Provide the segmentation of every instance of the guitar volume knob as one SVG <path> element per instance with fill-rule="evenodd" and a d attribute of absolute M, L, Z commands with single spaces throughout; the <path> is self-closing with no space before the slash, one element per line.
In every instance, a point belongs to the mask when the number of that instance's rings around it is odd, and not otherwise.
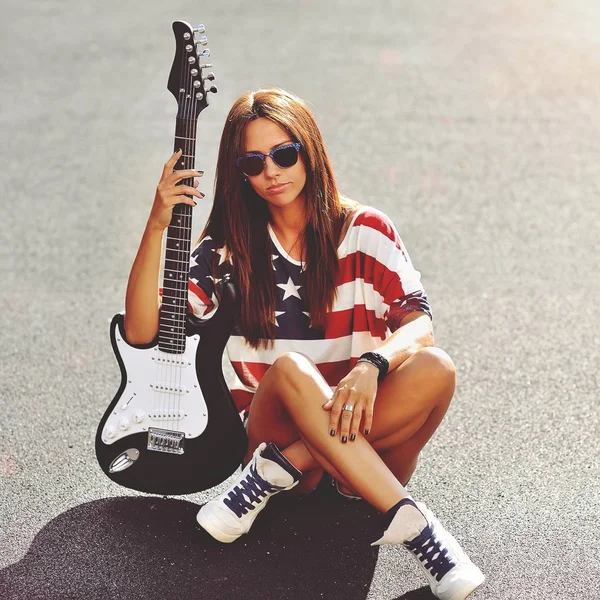
<path fill-rule="evenodd" d="M 105 434 L 106 438 L 110 438 L 108 439 L 115 437 L 116 433 L 116 429 L 112 426 L 111 426 L 106 429 Z"/>
<path fill-rule="evenodd" d="M 145 416 L 144 412 L 139 410 L 135 412 L 133 416 L 133 421 L 136 423 L 140 423 L 144 420 Z"/>
<path fill-rule="evenodd" d="M 131 425 L 130 421 L 127 419 L 122 419 L 119 423 L 119 429 L 123 430 L 121 431 L 127 431 L 129 428 L 130 430 Z"/>

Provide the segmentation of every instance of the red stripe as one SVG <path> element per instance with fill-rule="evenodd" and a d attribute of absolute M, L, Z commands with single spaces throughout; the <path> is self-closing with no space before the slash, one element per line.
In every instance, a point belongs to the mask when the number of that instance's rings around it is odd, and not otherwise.
<path fill-rule="evenodd" d="M 354 226 L 367 226 L 379 232 L 395 243 L 398 248 L 401 249 L 398 237 L 391 221 L 384 214 L 370 210 L 363 210 L 357 217 L 354 223 Z"/>
<path fill-rule="evenodd" d="M 350 370 L 350 360 L 342 360 L 344 361 L 339 361 L 324 363 L 319 363 L 317 366 L 329 386 L 337 386 L 342 378 L 346 376 Z"/>
<path fill-rule="evenodd" d="M 249 406 L 253 398 L 254 394 L 245 390 L 235 389 L 231 391 L 232 397 L 237 408 L 238 412 L 241 412 Z"/>
<path fill-rule="evenodd" d="M 203 304 L 210 308 L 214 307 L 212 300 L 208 297 L 204 290 L 193 281 L 190 278 L 189 283 L 189 290 L 197 296 Z"/>
<path fill-rule="evenodd" d="M 339 260 L 339 269 L 337 281 L 337 286 L 352 282 L 359 278 L 372 285 L 375 291 L 384 297 L 384 302 L 388 304 L 405 295 L 400 278 L 398 273 L 389 269 L 370 255 L 360 252 L 354 252 Z"/>
<path fill-rule="evenodd" d="M 356 305 L 351 309 L 335 311 L 326 315 L 325 339 L 333 339 L 350 335 L 355 331 L 360 332 L 370 331 L 373 336 L 378 336 L 384 339 L 387 325 L 385 320 L 376 316 L 375 311 L 366 309 L 364 304 Z"/>
<path fill-rule="evenodd" d="M 270 366 L 269 364 L 256 362 L 232 361 L 231 363 L 236 373 L 242 382 L 249 387 L 254 388 L 258 387 L 259 382 Z"/>

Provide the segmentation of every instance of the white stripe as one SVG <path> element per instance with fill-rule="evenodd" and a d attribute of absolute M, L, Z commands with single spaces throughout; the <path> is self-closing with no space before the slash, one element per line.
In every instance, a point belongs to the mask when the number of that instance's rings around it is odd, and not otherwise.
<path fill-rule="evenodd" d="M 373 338 L 369 332 L 354 332 L 353 334 L 335 339 L 315 340 L 293 340 L 281 339 L 275 340 L 273 348 L 256 351 L 247 344 L 243 336 L 232 335 L 227 343 L 226 349 L 231 362 L 250 362 L 272 364 L 282 354 L 286 352 L 298 352 L 306 355 L 318 364 L 348 360 L 353 356 L 357 357 L 366 351 L 373 350 L 383 342 L 378 338 Z"/>
<path fill-rule="evenodd" d="M 337 297 L 333 307 L 333 311 L 340 311 L 352 309 L 358 304 L 364 304 L 368 310 L 374 310 L 377 317 L 383 317 L 383 312 L 380 313 L 381 308 L 384 312 L 390 307 L 383 302 L 383 297 L 374 289 L 372 284 L 366 282 L 362 279 L 356 279 L 352 281 L 341 285 L 337 287 Z"/>
<path fill-rule="evenodd" d="M 396 247 L 395 243 L 382 233 L 366 225 L 358 225 L 351 230 L 350 239 L 347 245 L 343 247 L 344 256 L 348 256 L 348 247 L 353 251 L 359 251 L 372 257 L 391 271 L 398 274 L 405 294 L 409 294 L 423 289 L 421 282 L 421 273 L 414 268 L 405 247 L 401 243 L 404 253 Z"/>
<path fill-rule="evenodd" d="M 208 307 L 192 290 L 189 290 L 188 301 L 191 306 L 193 314 L 199 318 L 203 318 L 205 311 Z"/>

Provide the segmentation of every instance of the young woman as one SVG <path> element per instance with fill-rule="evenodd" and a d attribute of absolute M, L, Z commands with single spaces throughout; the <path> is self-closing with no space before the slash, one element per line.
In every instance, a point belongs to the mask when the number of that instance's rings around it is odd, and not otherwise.
<path fill-rule="evenodd" d="M 425 505 L 414 501 L 404 488 L 416 467 L 420 451 L 438 427 L 450 403 L 455 387 L 455 367 L 446 352 L 434 346 L 430 307 L 419 277 L 391 220 L 379 210 L 350 201 L 339 194 L 322 137 L 310 111 L 300 99 L 278 88 L 244 94 L 233 104 L 222 135 L 217 166 L 214 204 L 205 228 L 190 257 L 189 310 L 201 318 L 208 318 L 218 304 L 220 274 L 230 270 L 241 294 L 241 312 L 226 349 L 238 378 L 231 391 L 246 423 L 249 445 L 241 472 L 230 488 L 201 508 L 197 521 L 206 531 L 221 542 L 232 542 L 247 532 L 271 496 L 287 489 L 309 494 L 323 476 L 330 477 L 340 494 L 363 499 L 385 514 L 383 532 L 374 544 L 404 544 L 419 561 L 436 596 L 445 600 L 465 599 L 485 578 Z M 157 295 L 162 236 L 171 219 L 172 206 L 180 202 L 196 205 L 192 197 L 205 197 L 193 186 L 177 185 L 182 179 L 202 176 L 197 170 L 173 170 L 180 153 L 176 153 L 166 162 L 127 289 L 125 330 L 130 343 L 150 343 L 158 331 Z"/>

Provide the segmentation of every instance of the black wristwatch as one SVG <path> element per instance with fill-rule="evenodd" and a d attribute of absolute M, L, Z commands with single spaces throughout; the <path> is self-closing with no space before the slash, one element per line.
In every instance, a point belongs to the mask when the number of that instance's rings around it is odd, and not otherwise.
<path fill-rule="evenodd" d="M 357 365 L 360 362 L 367 362 L 376 366 L 379 370 L 378 381 L 382 381 L 387 374 L 389 369 L 389 362 L 385 357 L 380 354 L 376 352 L 367 352 L 362 354 L 357 361 Z"/>

